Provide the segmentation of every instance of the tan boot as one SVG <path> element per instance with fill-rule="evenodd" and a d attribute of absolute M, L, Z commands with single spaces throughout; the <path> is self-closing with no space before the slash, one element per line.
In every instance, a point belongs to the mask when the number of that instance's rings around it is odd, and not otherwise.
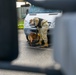
<path fill-rule="evenodd" d="M 42 41 L 38 41 L 40 42 L 36 43 L 36 45 L 41 45 L 42 43 Z"/>
<path fill-rule="evenodd" d="M 42 46 L 40 47 L 42 48 L 47 48 L 48 47 L 48 43 L 46 43 Z"/>

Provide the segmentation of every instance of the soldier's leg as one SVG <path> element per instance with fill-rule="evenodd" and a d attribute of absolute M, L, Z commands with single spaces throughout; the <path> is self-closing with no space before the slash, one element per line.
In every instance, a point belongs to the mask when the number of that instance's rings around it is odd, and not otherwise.
<path fill-rule="evenodd" d="M 42 40 L 41 29 L 39 29 L 39 33 L 40 37 L 38 44 L 37 42 L 36 45 L 42 45 Z"/>
<path fill-rule="evenodd" d="M 42 45 L 42 40 L 41 38 L 38 43 L 35 44 L 37 45 Z"/>
<path fill-rule="evenodd" d="M 48 47 L 48 38 L 47 37 L 48 25 L 46 23 L 46 26 L 45 24 L 43 28 L 42 26 L 42 30 L 41 35 L 42 33 L 42 38 L 44 41 L 44 45 L 40 47 L 44 47 L 42 48 L 47 47 Z"/>
<path fill-rule="evenodd" d="M 42 38 L 43 36 L 44 44 L 44 45 L 40 47 L 44 47 L 42 48 L 47 47 L 48 47 L 48 42 L 47 33 L 43 33 Z M 46 30 L 46 32 L 47 32 L 47 31 Z"/>

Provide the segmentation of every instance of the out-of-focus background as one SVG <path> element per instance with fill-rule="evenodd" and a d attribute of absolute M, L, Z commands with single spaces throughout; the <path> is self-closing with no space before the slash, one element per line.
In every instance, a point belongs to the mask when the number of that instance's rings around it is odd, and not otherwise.
<path fill-rule="evenodd" d="M 31 4 L 28 2 L 21 0 L 17 0 L 16 5 L 17 11 L 18 23 L 18 29 L 23 29 L 24 27 L 24 18 L 26 17 L 26 13 L 28 9 L 29 9 Z"/>
<path fill-rule="evenodd" d="M 25 66 L 27 66 L 40 67 L 44 68 L 52 66 L 54 62 L 52 52 L 52 48 L 42 49 L 37 48 L 33 48 L 30 46 L 29 46 L 27 41 L 26 36 L 24 33 L 24 18 L 26 17 L 27 13 L 26 14 L 27 10 L 28 9 L 29 9 L 31 4 L 30 3 L 25 1 L 25 2 L 22 0 L 17 0 L 16 5 L 17 11 L 18 25 L 18 37 L 19 51 L 19 55 L 17 59 L 12 62 L 12 64 L 20 65 Z M 44 74 L 33 73 L 25 72 L 20 72 L 10 71 L 4 70 L 0 70 L 0 74 L 3 75 L 11 75 L 9 74 L 14 75 L 46 75 Z"/>

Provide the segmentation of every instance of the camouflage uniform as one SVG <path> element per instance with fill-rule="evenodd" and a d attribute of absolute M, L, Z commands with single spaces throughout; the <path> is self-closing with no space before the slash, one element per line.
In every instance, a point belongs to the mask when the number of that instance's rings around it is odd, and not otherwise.
<path fill-rule="evenodd" d="M 31 25 L 35 24 L 35 26 L 36 26 L 38 30 L 40 35 L 40 39 L 38 43 L 37 44 L 41 45 L 42 44 L 41 41 L 44 40 L 44 44 L 43 47 L 48 47 L 48 42 L 47 33 L 49 26 L 48 22 L 46 20 L 38 18 L 39 17 L 35 17 L 35 18 L 30 20 L 30 24 L 33 24 Z"/>
<path fill-rule="evenodd" d="M 38 30 L 40 35 L 40 41 L 44 40 L 44 43 L 48 42 L 47 33 L 49 26 L 48 22 L 45 20 L 44 19 L 41 23 L 41 28 L 37 27 Z"/>

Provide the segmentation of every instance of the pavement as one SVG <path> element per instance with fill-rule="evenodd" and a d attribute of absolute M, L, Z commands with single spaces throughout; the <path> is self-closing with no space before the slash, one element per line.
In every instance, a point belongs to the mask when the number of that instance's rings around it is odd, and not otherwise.
<path fill-rule="evenodd" d="M 32 47 L 28 45 L 26 38 L 26 35 L 25 35 L 23 30 L 18 30 L 18 40 L 19 44 L 18 42 L 19 48 L 19 53 L 18 58 L 13 61 L 12 60 L 12 64 L 20 65 L 25 66 L 31 66 L 44 68 L 52 66 L 54 62 L 53 57 L 53 51 L 52 47 L 48 48 L 42 48 L 44 49 L 36 48 Z M 14 75 L 46 75 L 44 74 L 30 73 L 28 72 L 20 72 L 10 71 L 0 70 L 0 74 L 3 75 L 11 75 L 9 74 Z"/>

